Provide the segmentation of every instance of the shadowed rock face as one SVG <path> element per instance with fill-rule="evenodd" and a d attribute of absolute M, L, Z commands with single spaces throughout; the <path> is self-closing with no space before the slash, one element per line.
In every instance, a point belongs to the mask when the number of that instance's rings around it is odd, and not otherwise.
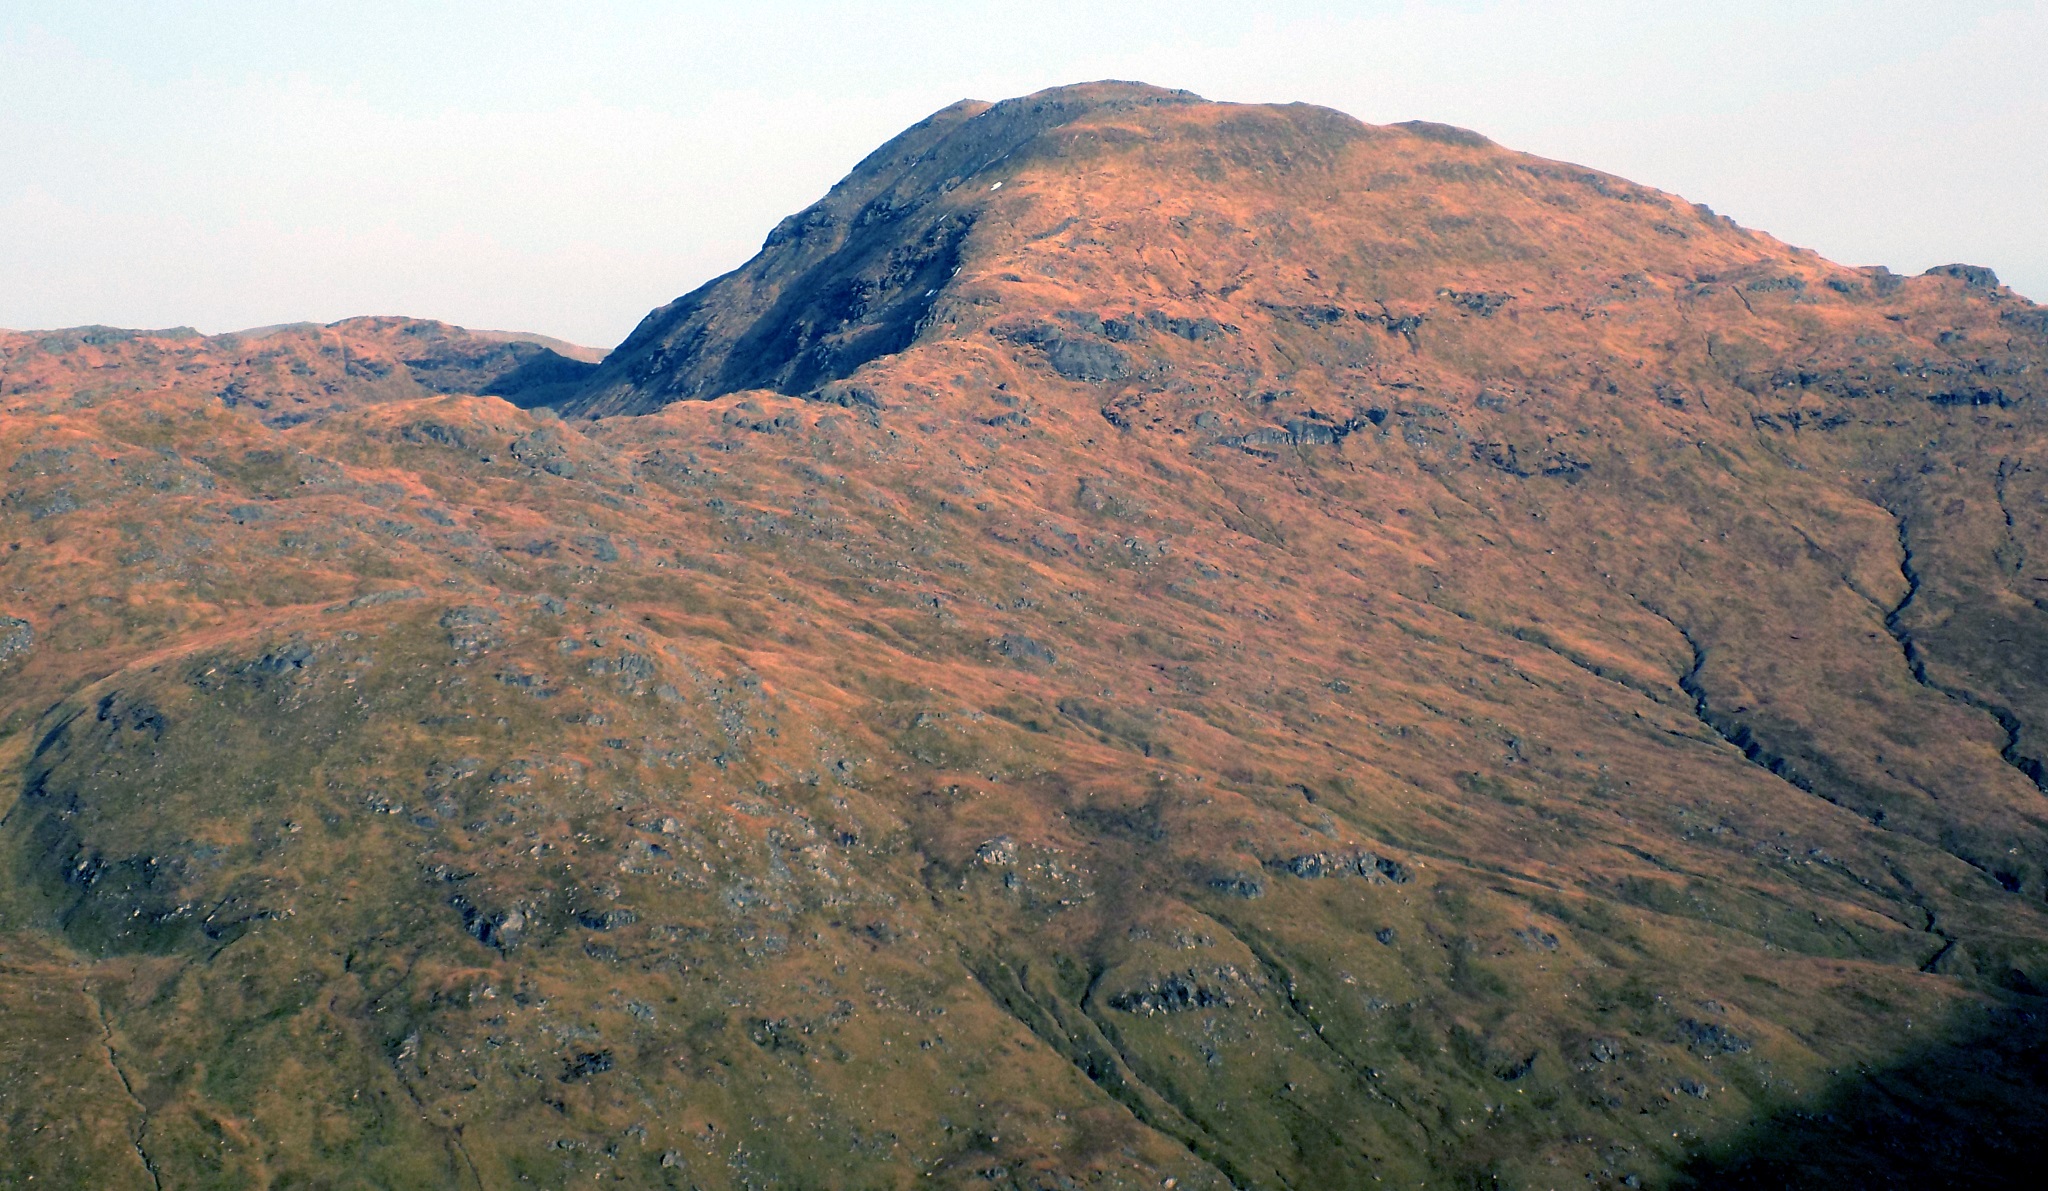
<path fill-rule="evenodd" d="M 561 403 L 565 410 L 589 413 L 646 412 L 672 400 L 706 398 L 751 388 L 803 394 L 847 376 L 869 361 L 906 349 L 924 330 L 938 298 L 961 268 L 990 183 L 1043 156 L 1061 154 L 1060 132 L 1078 121 L 1198 105 L 1197 96 L 1135 84 L 1105 83 L 1059 89 L 996 104 L 963 101 L 937 113 L 875 151 L 823 199 L 774 227 L 754 261 L 651 313 L 593 377 L 583 394 Z"/>
<path fill-rule="evenodd" d="M 945 110 L 885 147 L 737 271 L 654 315 L 600 366 L 561 346 L 393 318 L 220 337 L 97 329 L 0 338 L 0 1112 L 0 1181 L 68 1186 L 439 1185 L 1214 1187 L 1882 1184 L 2031 1156 L 2048 1127 L 2038 1069 L 2048 964 L 2048 458 L 2048 316 L 1973 265 L 1912 277 L 1835 265 L 1664 194 L 1434 124 L 1374 128 L 1320 108 L 1221 105 L 1138 85 L 1100 84 Z"/>

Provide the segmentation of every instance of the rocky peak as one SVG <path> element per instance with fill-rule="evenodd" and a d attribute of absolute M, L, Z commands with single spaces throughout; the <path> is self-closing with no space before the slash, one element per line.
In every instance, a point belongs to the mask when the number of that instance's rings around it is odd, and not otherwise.
<path fill-rule="evenodd" d="M 1414 347 L 1419 323 L 1457 309 L 1486 318 L 1514 300 L 1525 310 L 1583 309 L 1589 290 L 1655 277 L 1666 293 L 1724 273 L 1783 274 L 1821 285 L 1822 263 L 1683 201 L 1596 171 L 1505 150 L 1473 132 L 1426 122 L 1377 127 L 1314 105 L 1231 105 L 1138 83 L 1088 83 L 996 103 L 962 102 L 941 110 L 875 151 L 818 202 L 780 222 L 746 265 L 653 312 L 584 385 L 554 400 L 566 412 L 601 416 L 755 388 L 806 396 L 918 343 L 974 338 L 1047 349 L 1046 331 L 1016 333 L 1019 320 L 1045 322 L 1068 310 L 1251 328 L 1261 344 L 1319 311 L 1342 310 L 1344 327 L 1372 324 Z M 1362 366 L 1371 352 L 1350 350 L 1351 364 Z"/>

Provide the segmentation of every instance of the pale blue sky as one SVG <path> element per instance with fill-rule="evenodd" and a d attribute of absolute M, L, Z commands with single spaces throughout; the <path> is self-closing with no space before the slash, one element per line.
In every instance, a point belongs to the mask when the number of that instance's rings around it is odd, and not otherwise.
<path fill-rule="evenodd" d="M 1064 82 L 1129 77 L 1231 100 L 1318 102 L 1378 123 L 1422 117 L 1472 127 L 1514 148 L 1581 162 L 1673 191 L 1837 260 L 1913 271 L 1954 260 L 1991 265 L 2022 293 L 2048 300 L 2048 0 L 1824 3 L 1215 3 L 691 3 L 163 2 L 0 0 L 0 327 L 193 325 L 210 332 L 281 321 L 397 312 L 612 345 L 650 308 L 743 261 L 779 217 L 811 201 L 878 142 L 955 98 L 1004 98 Z"/>

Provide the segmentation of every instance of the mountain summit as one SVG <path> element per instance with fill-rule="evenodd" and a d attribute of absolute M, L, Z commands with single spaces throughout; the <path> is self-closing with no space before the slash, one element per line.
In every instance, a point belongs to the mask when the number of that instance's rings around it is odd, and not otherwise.
<path fill-rule="evenodd" d="M 0 338 L 0 1180 L 109 1187 L 206 1185 L 1212 1187 L 1901 1185 L 2026 1168 L 2048 1131 L 2048 313 L 1966 264 L 1911 277 L 1835 264 L 1657 191 L 1431 123 L 1373 127 L 1320 107 L 1218 104 L 1141 84 L 1099 83 L 944 109 L 884 146 L 737 270 L 658 310 L 600 363 L 562 345 L 390 318 L 229 337 L 89 328 Z"/>
<path fill-rule="evenodd" d="M 1748 292 L 1747 283 L 1888 287 L 1893 277 L 1835 269 L 1686 202 L 1597 172 L 1512 152 L 1466 130 L 1421 122 L 1379 128 L 1313 105 L 1225 105 L 1142 84 L 1099 83 L 1053 89 L 1002 103 L 961 102 L 936 113 L 874 152 L 822 200 L 778 223 L 753 261 L 650 314 L 574 398 L 558 401 L 564 411 L 603 416 L 757 388 L 803 396 L 914 346 L 1013 338 L 1019 317 L 1140 304 L 1179 325 L 1226 323 L 1260 332 L 1312 305 L 1406 335 L 1407 323 L 1462 313 L 1489 317 L 1513 301 L 1516 330 L 1535 338 L 1557 327 L 1521 327 L 1521 319 L 1578 309 L 1588 277 L 1640 277 Z M 1081 352 L 1109 368 L 1142 366 L 1114 351 Z M 1990 271 L 1952 266 L 1972 283 L 1997 289 Z M 1090 367 L 1068 349 L 1055 354 L 1071 371 Z M 1220 340 L 1203 358 L 1230 353 Z"/>

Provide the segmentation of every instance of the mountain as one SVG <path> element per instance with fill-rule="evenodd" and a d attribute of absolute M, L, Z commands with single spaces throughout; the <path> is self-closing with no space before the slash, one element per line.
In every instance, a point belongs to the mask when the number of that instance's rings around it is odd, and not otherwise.
<path fill-rule="evenodd" d="M 1973 265 L 1909 276 L 1833 264 L 1669 195 L 1433 124 L 1372 127 L 1319 107 L 1218 104 L 1138 84 L 1100 83 L 945 109 L 880 149 L 739 269 L 657 311 L 598 364 L 546 345 L 397 319 L 224 337 L 98 329 L 0 338 L 0 1124 L 5 1177 L 57 1186 L 943 1186 L 1092 1187 L 1600 1186 L 2018 1185 L 2048 1126 L 2048 570 L 2048 314 Z"/>

